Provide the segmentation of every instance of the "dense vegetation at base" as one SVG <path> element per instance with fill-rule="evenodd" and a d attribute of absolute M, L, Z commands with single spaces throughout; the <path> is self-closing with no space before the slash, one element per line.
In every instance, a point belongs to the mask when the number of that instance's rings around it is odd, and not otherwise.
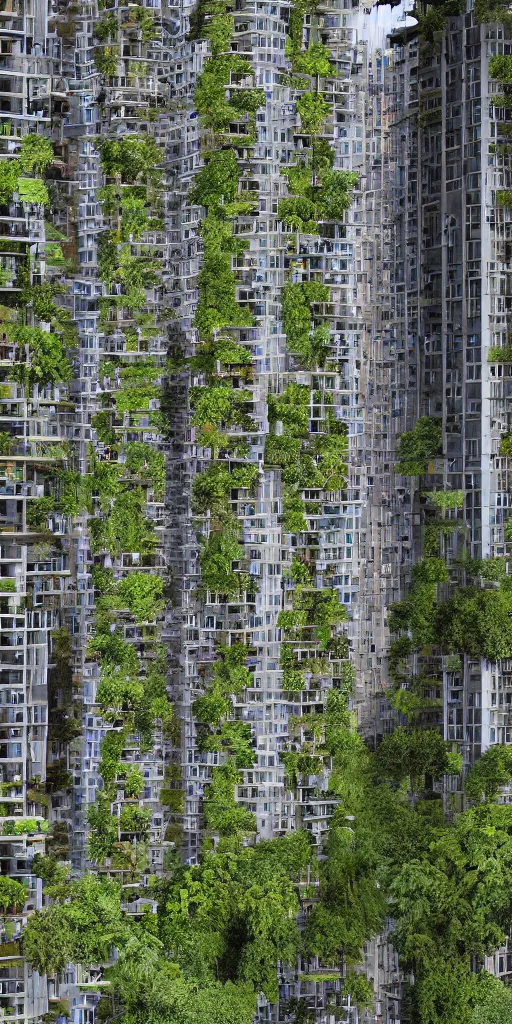
<path fill-rule="evenodd" d="M 512 915 L 512 808 L 493 802 L 498 785 L 512 779 L 512 755 L 504 748 L 494 748 L 482 757 L 469 776 L 468 789 L 477 802 L 450 824 L 443 822 L 442 804 L 433 790 L 434 780 L 453 768 L 447 747 L 436 732 L 398 729 L 372 754 L 349 725 L 330 725 L 333 768 L 331 791 L 341 802 L 332 819 L 325 859 L 317 862 L 306 832 L 247 847 L 242 844 L 243 821 L 213 851 L 206 840 L 200 865 L 186 868 L 177 862 L 162 879 L 154 880 L 146 894 L 156 901 L 159 913 L 144 912 L 137 921 L 122 911 L 120 886 L 109 877 L 89 875 L 79 881 L 68 881 L 66 867 L 49 858 L 39 858 L 36 868 L 53 903 L 30 919 L 24 934 L 24 952 L 37 971 L 61 971 L 67 962 L 107 963 L 115 947 L 121 955 L 105 973 L 110 983 L 101 1000 L 105 1016 L 120 1012 L 129 1024 L 160 1020 L 172 1024 L 251 1024 L 258 991 L 275 1000 L 277 992 L 277 961 L 293 964 L 298 954 L 319 956 L 322 966 L 336 970 L 343 964 L 348 968 L 348 985 L 354 985 L 353 969 L 361 960 L 363 943 L 382 929 L 386 916 L 394 919 L 393 939 L 405 969 L 414 972 L 415 983 L 408 992 L 411 1018 L 425 1024 L 505 1024 L 511 1011 L 512 994 L 484 971 L 472 968 L 502 943 Z M 300 934 L 296 916 L 301 905 L 309 911 L 305 928 Z M 359 999 L 371 1001 L 371 992 L 359 980 Z M 3 898 L 13 903 L 21 897 L 15 892 Z M 314 879 L 319 879 L 318 900 L 314 898 Z"/>

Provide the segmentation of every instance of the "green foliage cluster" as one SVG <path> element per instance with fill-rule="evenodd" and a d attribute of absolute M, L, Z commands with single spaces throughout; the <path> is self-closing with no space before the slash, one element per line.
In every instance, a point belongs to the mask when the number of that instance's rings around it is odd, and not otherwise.
<path fill-rule="evenodd" d="M 106 974 L 129 1019 L 138 1024 L 156 1019 L 172 1024 L 251 1024 L 255 1013 L 257 993 L 264 992 L 268 999 L 277 999 L 276 962 L 292 963 L 300 945 L 296 917 L 299 906 L 294 883 L 306 870 L 311 858 L 311 848 L 304 832 L 250 848 L 235 847 L 206 855 L 198 867 L 175 867 L 172 876 L 158 887 L 159 910 L 157 919 L 144 918 L 140 924 L 126 916 L 121 909 L 121 886 L 109 879 L 88 875 L 80 881 L 68 883 L 52 905 L 32 917 L 25 933 L 25 952 L 32 966 L 41 973 L 61 971 L 66 962 L 107 964 L 114 946 L 120 953 Z"/>
<path fill-rule="evenodd" d="M 254 815 L 243 807 L 235 798 L 235 787 L 242 782 L 243 777 L 231 758 L 227 764 L 215 769 L 212 775 L 212 780 L 206 791 L 203 810 L 206 827 L 222 837 L 233 837 L 256 832 L 256 820 Z"/>
<path fill-rule="evenodd" d="M 507 83 L 512 82 L 512 57 L 505 55 L 495 55 L 490 58 L 488 69 L 490 78 L 495 78 L 502 82 Z"/>
<path fill-rule="evenodd" d="M 342 219 L 351 202 L 351 191 L 358 183 L 357 173 L 332 170 L 333 152 L 320 145 L 322 140 L 318 140 L 312 151 L 309 161 L 303 160 L 285 171 L 288 182 L 290 197 L 280 200 L 278 211 L 279 218 L 297 230 L 309 233 L 318 233 L 318 221 L 338 220 Z"/>
<path fill-rule="evenodd" d="M 512 656 L 512 592 L 508 585 L 502 560 L 466 560 L 465 564 L 469 573 L 486 581 L 499 582 L 499 587 L 484 590 L 477 585 L 457 590 L 447 601 L 437 601 L 437 584 L 448 581 L 448 573 L 443 560 L 437 557 L 428 557 L 414 567 L 412 585 L 409 595 L 405 600 L 391 606 L 390 628 L 393 633 L 409 632 L 413 649 L 432 644 L 442 648 L 446 652 L 464 652 L 475 657 L 484 657 L 494 662 Z"/>
<path fill-rule="evenodd" d="M 161 577 L 141 572 L 131 572 L 124 577 L 117 587 L 116 594 L 127 606 L 138 622 L 150 621 L 160 614 L 164 605 L 163 599 L 164 583 Z"/>
<path fill-rule="evenodd" d="M 426 492 L 426 496 L 431 504 L 440 509 L 452 509 L 464 507 L 464 492 L 461 490 L 436 490 L 438 491 Z"/>
<path fill-rule="evenodd" d="M 94 61 L 96 69 L 100 74 L 109 77 L 115 76 L 117 74 L 120 57 L 119 50 L 117 46 L 108 45 L 96 48 L 94 56 Z"/>
<path fill-rule="evenodd" d="M 95 554 L 106 550 L 111 556 L 119 555 L 123 552 L 137 552 L 142 555 L 149 554 L 156 548 L 157 538 L 154 527 L 147 518 L 145 512 L 146 506 L 144 493 L 141 488 L 136 487 L 129 490 L 124 490 L 113 499 L 108 515 L 95 518 L 91 523 L 91 549 Z"/>
<path fill-rule="evenodd" d="M 118 21 L 113 11 L 109 11 L 106 16 L 102 18 L 94 27 L 94 36 L 101 42 L 112 41 L 116 41 L 118 36 Z"/>
<path fill-rule="evenodd" d="M 135 184 L 140 178 L 158 182 L 160 173 L 156 170 L 162 161 L 162 153 L 151 136 L 143 137 L 131 135 L 117 139 L 106 138 L 98 141 L 98 147 L 100 151 L 102 168 L 105 175 L 111 177 L 120 174 L 123 184 Z"/>
<path fill-rule="evenodd" d="M 3 331 L 9 340 L 17 346 L 20 357 L 10 372 L 11 378 L 21 384 L 31 387 L 37 384 L 41 387 L 67 381 L 71 378 L 71 366 L 66 355 L 65 346 L 61 335 L 56 332 L 47 332 L 38 327 L 27 326 L 17 323 L 7 323 L 2 325 Z"/>
<path fill-rule="evenodd" d="M 412 430 L 401 435 L 398 445 L 396 472 L 405 475 L 420 475 L 425 472 L 429 461 L 438 458 L 442 455 L 442 422 L 429 417 L 420 417 Z"/>
<path fill-rule="evenodd" d="M 330 348 L 330 333 L 320 314 L 314 314 L 313 306 L 329 302 L 329 287 L 314 281 L 300 283 L 290 283 L 284 286 L 282 297 L 282 307 L 283 329 L 287 339 L 287 345 L 290 352 L 297 356 L 301 364 L 306 368 L 324 367 Z"/>
<path fill-rule="evenodd" d="M 257 483 L 258 475 L 257 467 L 250 465 L 235 465 L 231 470 L 228 464 L 218 461 L 213 461 L 207 470 L 195 477 L 192 488 L 192 508 L 195 515 L 206 515 L 209 510 L 213 516 L 217 517 L 228 511 L 230 494 L 233 489 L 253 489 Z"/>
<path fill-rule="evenodd" d="M 279 612 L 277 623 L 279 628 L 284 631 L 284 640 L 293 640 L 296 645 L 301 640 L 316 640 L 320 645 L 322 650 L 327 650 L 331 639 L 333 629 L 340 623 L 346 621 L 347 615 L 345 607 L 340 603 L 337 591 L 326 588 L 322 590 L 306 589 L 299 587 L 293 592 L 292 599 L 293 609 Z M 283 681 L 283 688 L 287 688 L 287 682 L 286 677 Z"/>
<path fill-rule="evenodd" d="M 252 401 L 252 393 L 243 389 L 236 389 L 227 384 L 216 386 L 192 387 L 189 392 L 190 401 L 193 412 L 191 424 L 200 427 L 208 426 L 230 428 L 236 426 L 248 431 L 255 429 L 254 421 L 250 418 L 243 407 Z"/>
<path fill-rule="evenodd" d="M 475 801 L 486 800 L 492 800 L 497 794 L 500 787 L 508 784 L 512 779 L 512 752 L 508 746 L 492 746 L 475 762 L 466 780 L 466 794 L 468 798 Z"/>
<path fill-rule="evenodd" d="M 488 23 L 501 22 L 510 28 L 511 22 L 511 17 L 509 9 L 498 0 L 475 0 L 474 13 L 476 23 Z"/>
<path fill-rule="evenodd" d="M 488 351 L 488 362 L 512 362 L 512 345 L 506 345 L 503 347 L 495 346 L 491 346 Z M 512 196 L 511 198 L 511 205 L 512 203 Z"/>
<path fill-rule="evenodd" d="M 319 42 L 311 43 L 306 51 L 295 51 L 290 46 L 291 52 L 292 68 L 294 72 L 313 76 L 330 77 L 335 76 L 335 68 L 330 59 L 330 52 L 326 46 Z"/>
<path fill-rule="evenodd" d="M 301 120 L 301 126 L 304 133 L 311 135 L 318 135 L 321 131 L 330 108 L 321 94 L 312 92 L 305 92 L 297 102 L 296 107 Z"/>
<path fill-rule="evenodd" d="M 219 731 L 222 722 L 231 716 L 233 709 L 232 696 L 238 694 L 245 688 L 252 685 L 252 677 L 246 665 L 248 650 L 245 645 L 239 643 L 229 647 L 219 646 L 220 660 L 215 662 L 212 669 L 212 677 L 202 696 L 196 699 L 193 704 L 193 713 L 198 725 L 199 745 L 206 750 L 225 750 L 234 755 L 236 768 L 250 767 L 253 760 L 250 729 L 238 729 L 239 723 L 224 723 Z"/>
<path fill-rule="evenodd" d="M 166 474 L 165 456 L 152 445 L 145 442 L 135 441 L 128 443 L 124 448 L 127 469 L 141 479 L 152 483 L 157 500 L 162 501 L 164 497 Z"/>
<path fill-rule="evenodd" d="M 23 171 L 30 174 L 42 174 L 52 162 L 54 157 L 53 148 L 51 141 L 45 137 L 35 133 L 31 133 L 22 137 L 20 151 L 20 161 Z"/>
<path fill-rule="evenodd" d="M 17 912 L 22 910 L 27 899 L 27 891 L 21 883 L 8 877 L 2 876 L 0 879 L 0 910 L 3 914 Z"/>
<path fill-rule="evenodd" d="M 244 554 L 244 549 L 231 531 L 225 528 L 220 528 L 212 531 L 207 539 L 201 537 L 200 561 L 202 584 L 202 590 L 224 595 L 231 600 L 240 596 L 250 587 L 250 576 L 245 572 L 233 568 L 233 562 L 242 559 Z"/>
<path fill-rule="evenodd" d="M 309 423 L 312 412 L 309 402 L 316 397 L 307 386 L 290 383 L 281 395 L 268 396 L 269 419 L 271 426 L 280 419 L 283 426 L 283 435 L 267 434 L 264 457 L 267 464 L 280 466 L 282 470 L 283 492 L 283 525 L 285 532 L 299 533 L 307 531 L 306 504 L 299 492 L 307 487 L 327 491 L 335 491 L 343 488 L 347 448 L 346 429 L 344 424 L 336 419 L 331 409 L 327 410 L 324 432 L 309 433 Z"/>
<path fill-rule="evenodd" d="M 219 53 L 206 60 L 202 74 L 198 78 L 194 98 L 196 108 L 202 119 L 205 127 L 217 132 L 227 131 L 231 122 L 239 120 L 246 113 L 255 113 L 258 107 L 265 103 L 265 94 L 263 90 L 237 85 L 235 89 L 230 87 L 237 78 L 241 80 L 254 74 L 249 61 L 237 53 Z M 216 45 L 222 45 L 225 40 L 227 21 L 217 25 L 214 30 Z M 230 99 L 226 99 L 226 91 L 229 87 Z"/>
<path fill-rule="evenodd" d="M 47 527 L 47 520 L 54 510 L 55 506 L 55 501 L 53 497 L 47 496 L 48 497 L 35 498 L 28 502 L 26 508 L 26 518 L 27 526 L 32 529 L 36 530 Z"/>
<path fill-rule="evenodd" d="M 229 52 L 232 38 L 234 34 L 234 20 L 232 14 L 221 13 L 213 16 L 206 22 L 203 28 L 203 37 L 209 40 L 211 48 L 212 54 L 216 56 L 222 53 Z"/>
<path fill-rule="evenodd" d="M 235 287 L 235 276 L 231 266 L 231 254 L 238 251 L 241 244 L 233 238 L 230 228 L 220 219 L 212 215 L 206 218 L 201 227 L 204 244 L 204 255 L 203 264 L 198 276 L 199 298 L 194 319 L 200 337 L 203 341 L 211 339 L 212 333 L 230 325 L 239 326 L 251 326 L 254 321 L 249 309 L 240 305 L 236 300 Z"/>

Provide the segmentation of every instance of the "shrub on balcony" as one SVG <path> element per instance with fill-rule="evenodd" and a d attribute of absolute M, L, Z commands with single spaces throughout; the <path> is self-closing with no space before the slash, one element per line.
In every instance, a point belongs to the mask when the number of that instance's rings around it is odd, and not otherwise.
<path fill-rule="evenodd" d="M 270 394 L 267 399 L 269 423 L 273 424 L 278 421 L 282 422 L 287 434 L 297 437 L 307 437 L 309 433 L 311 392 L 309 386 L 289 383 L 282 395 Z"/>
<path fill-rule="evenodd" d="M 265 462 L 271 466 L 279 466 L 283 468 L 294 465 L 297 461 L 299 457 L 301 445 L 300 440 L 286 436 L 267 435 L 265 443 Z"/>
<path fill-rule="evenodd" d="M 23 384 L 44 386 L 67 381 L 71 378 L 72 372 L 71 366 L 67 358 L 63 341 L 58 333 L 44 331 L 39 328 L 13 323 L 4 326 L 4 330 L 8 338 L 22 349 L 28 346 L 29 356 L 29 362 L 17 362 L 11 372 L 12 378 Z"/>
<path fill-rule="evenodd" d="M 22 137 L 20 153 L 20 160 L 23 171 L 29 173 L 42 174 L 51 163 L 54 156 L 53 147 L 51 141 L 42 135 L 31 133 Z"/>
<path fill-rule="evenodd" d="M 258 479 L 258 469 L 254 466 L 236 466 L 230 471 L 227 464 L 220 462 L 214 462 L 208 469 L 195 477 L 192 488 L 192 508 L 195 515 L 204 515 L 210 510 L 214 515 L 219 514 L 228 507 L 230 493 L 232 489 L 243 488 L 253 489 Z"/>
<path fill-rule="evenodd" d="M 106 550 L 111 556 L 120 555 L 123 551 L 136 552 L 143 555 L 152 553 L 157 543 L 157 537 L 152 523 L 146 518 L 144 494 L 141 489 L 136 488 L 131 491 L 125 491 L 115 498 L 110 514 L 106 517 L 93 520 L 91 524 L 91 548 L 96 553 Z"/>
<path fill-rule="evenodd" d="M 315 76 L 327 77 L 335 75 L 335 68 L 330 61 L 330 50 L 320 42 L 310 44 L 308 51 L 302 52 L 294 52 L 292 58 L 292 66 L 294 71 L 300 73 Z"/>
<path fill-rule="evenodd" d="M 237 118 L 236 111 L 226 99 L 225 94 L 231 75 L 252 75 L 253 71 L 249 61 L 241 56 L 233 53 L 214 56 L 205 62 L 204 69 L 197 82 L 194 98 L 196 109 L 203 119 L 205 126 L 214 130 L 224 130 L 228 128 L 231 121 Z"/>
<path fill-rule="evenodd" d="M 130 804 L 125 804 L 122 808 L 119 820 L 119 825 L 121 832 L 127 832 L 137 836 L 138 839 L 143 842 L 148 839 L 150 830 L 151 813 L 149 810 Z"/>
<path fill-rule="evenodd" d="M 319 325 L 320 331 L 315 338 L 312 307 L 313 303 L 322 303 L 328 301 L 329 295 L 329 287 L 316 282 L 288 283 L 283 290 L 282 297 L 282 309 L 283 329 L 287 339 L 287 344 L 290 351 L 298 356 L 306 368 L 311 368 L 317 365 L 323 365 L 327 354 L 327 341 L 329 337 L 329 329 L 327 325 Z"/>
<path fill-rule="evenodd" d="M 88 805 L 86 815 L 89 832 L 87 844 L 87 850 L 88 856 L 91 860 L 101 864 L 111 855 L 118 837 L 118 829 L 116 820 L 111 815 L 110 800 L 106 799 L 104 795 L 100 793 L 95 803 Z"/>
<path fill-rule="evenodd" d="M 311 135 L 315 135 L 320 133 L 330 108 L 321 95 L 317 93 L 305 93 L 297 102 L 297 111 L 301 119 L 301 125 L 304 132 Z"/>
<path fill-rule="evenodd" d="M 308 523 L 305 517 L 305 505 L 304 501 L 300 495 L 296 493 L 287 491 L 284 495 L 283 500 L 283 530 L 287 533 L 299 533 L 306 532 L 308 528 Z"/>
<path fill-rule="evenodd" d="M 0 594 L 9 593 L 16 593 L 16 583 L 15 579 L 6 577 L 0 577 Z"/>
<path fill-rule="evenodd" d="M 117 589 L 117 595 L 127 606 L 138 622 L 151 621 L 160 614 L 164 606 L 163 597 L 164 583 L 161 577 L 140 572 L 131 572 L 124 577 Z"/>
<path fill-rule="evenodd" d="M 210 534 L 208 540 L 202 539 L 200 558 L 202 585 L 204 589 L 233 598 L 240 596 L 249 585 L 249 578 L 247 573 L 236 572 L 232 568 L 232 562 L 240 560 L 244 553 L 243 547 L 231 536 L 216 531 Z"/>
<path fill-rule="evenodd" d="M 243 406 L 252 400 L 251 392 L 241 389 L 235 389 L 228 385 L 221 385 L 216 387 L 194 387 L 190 389 L 189 393 L 193 414 L 191 422 L 196 426 L 206 426 L 204 425 L 231 427 L 237 425 L 249 430 L 253 428 L 253 422 L 243 410 Z"/>
<path fill-rule="evenodd" d="M 107 139 L 99 140 L 98 145 L 101 155 L 102 169 L 107 176 L 121 175 L 123 183 L 133 184 L 141 177 L 145 175 L 155 179 L 155 170 L 162 161 L 162 153 L 152 137 L 141 137 L 133 135 L 119 139 Z"/>
<path fill-rule="evenodd" d="M 118 666 L 129 675 L 136 675 L 138 671 L 138 661 L 136 649 L 133 645 L 127 642 L 117 633 L 97 631 L 88 641 L 86 652 L 87 658 L 97 658 L 101 660 L 102 665 Z"/>
<path fill-rule="evenodd" d="M 167 788 L 168 787 L 163 787 L 160 791 L 160 802 L 163 806 L 168 807 L 171 813 L 177 814 L 181 814 L 184 812 L 185 804 L 185 794 L 183 790 Z"/>
<path fill-rule="evenodd" d="M 512 457 L 512 435 L 508 434 L 502 436 L 500 442 L 500 447 L 499 452 L 501 456 L 508 457 Z"/>
<path fill-rule="evenodd" d="M 425 472 L 428 462 L 442 455 L 442 422 L 429 417 L 420 417 L 413 429 L 401 435 L 398 445 L 396 472 L 405 475 L 419 475 Z"/>
<path fill-rule="evenodd" d="M 0 909 L 3 914 L 18 912 L 22 910 L 27 899 L 27 891 L 23 885 L 13 879 L 5 877 L 0 877 Z"/>
<path fill-rule="evenodd" d="M 299 627 L 304 627 L 307 623 L 307 614 L 305 611 L 285 610 L 281 610 L 278 615 L 277 624 L 278 628 L 285 630 L 285 631 Z"/>
<path fill-rule="evenodd" d="M 242 783 L 242 775 L 231 761 L 227 765 L 214 769 L 211 784 L 207 787 L 204 803 L 204 814 L 207 828 L 218 833 L 222 836 L 231 836 L 249 833 L 256 831 L 256 820 L 254 815 L 236 802 L 234 794 L 235 785 Z"/>
<path fill-rule="evenodd" d="M 231 89 L 229 102 L 234 111 L 240 113 L 255 113 L 258 108 L 265 105 L 266 101 L 266 96 L 263 89 L 251 88 L 244 88 L 240 89 Z"/>
<path fill-rule="evenodd" d="M 232 15 L 228 14 L 215 14 L 209 21 L 205 22 L 202 32 L 203 38 L 208 39 L 210 43 L 212 54 L 217 55 L 230 50 L 230 46 L 234 33 L 234 20 Z"/>
<path fill-rule="evenodd" d="M 19 177 L 17 183 L 16 190 L 22 203 L 46 206 L 50 205 L 49 200 L 48 189 L 42 180 L 38 178 L 29 178 Z"/>
<path fill-rule="evenodd" d="M 491 57 L 488 68 L 490 77 L 497 79 L 502 82 L 512 82 L 512 56 L 506 55 L 496 55 Z"/>
<path fill-rule="evenodd" d="M 464 492 L 461 490 L 437 490 L 439 491 L 425 492 L 426 496 L 431 504 L 440 509 L 455 509 L 464 507 Z"/>
<path fill-rule="evenodd" d="M 129 442 L 123 450 L 126 457 L 126 465 L 128 470 L 144 479 L 150 479 L 153 485 L 157 499 L 162 501 L 164 496 L 166 475 L 165 456 L 152 445 L 144 442 Z"/>
<path fill-rule="evenodd" d="M 116 76 L 119 62 L 119 47 L 115 46 L 104 46 L 96 49 L 94 56 L 95 67 L 99 73 L 108 77 Z"/>
<path fill-rule="evenodd" d="M 509 344 L 503 347 L 493 346 L 489 348 L 488 355 L 488 362 L 512 362 L 512 345 Z M 512 203 L 512 192 L 511 194 L 511 205 Z"/>
<path fill-rule="evenodd" d="M 39 529 L 44 526 L 46 526 L 47 520 L 54 510 L 55 506 L 55 499 L 50 496 L 32 499 L 26 503 L 26 516 L 27 526 L 31 529 Z"/>
<path fill-rule="evenodd" d="M 198 330 L 202 341 L 210 338 L 213 332 L 227 326 L 251 326 L 254 322 L 252 315 L 248 309 L 240 306 L 236 299 L 235 290 L 235 277 L 231 267 L 231 256 L 218 250 L 215 254 L 205 254 L 203 265 L 198 277 L 199 298 L 194 319 L 194 325 Z"/>
<path fill-rule="evenodd" d="M 102 673 L 96 696 L 98 705 L 105 711 L 111 711 L 116 712 L 124 709 L 132 710 L 140 704 L 144 696 L 144 684 L 136 678 L 132 678 L 126 674 L 126 670 L 120 669 L 106 668 Z"/>
<path fill-rule="evenodd" d="M 223 688 L 217 683 L 213 683 L 204 695 L 196 699 L 193 703 L 193 713 L 198 722 L 202 722 L 214 727 L 219 726 L 222 720 L 231 714 L 233 707 L 231 699 L 223 692 Z"/>
<path fill-rule="evenodd" d="M 118 32 L 118 22 L 114 12 L 110 11 L 107 15 L 98 22 L 94 27 L 93 34 L 100 42 L 113 41 L 117 40 Z"/>
<path fill-rule="evenodd" d="M 316 217 L 316 207 L 313 201 L 305 197 L 300 196 L 296 197 L 285 197 L 279 201 L 278 208 L 278 218 L 295 230 L 313 234 L 318 232 L 318 225 Z"/>
<path fill-rule="evenodd" d="M 5 205 L 11 200 L 13 194 L 17 187 L 18 180 L 21 172 L 21 164 L 15 160 L 13 161 L 2 161 L 0 164 L 0 204 Z"/>

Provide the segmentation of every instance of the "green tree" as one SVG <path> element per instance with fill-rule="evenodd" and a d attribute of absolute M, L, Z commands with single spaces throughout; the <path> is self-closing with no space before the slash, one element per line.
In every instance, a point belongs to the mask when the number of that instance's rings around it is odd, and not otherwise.
<path fill-rule="evenodd" d="M 189 193 L 189 202 L 204 206 L 210 210 L 215 210 L 222 214 L 222 207 L 236 199 L 238 192 L 238 184 L 241 173 L 232 149 L 215 151 L 207 159 L 204 166 L 196 175 L 193 186 Z"/>
<path fill-rule="evenodd" d="M 50 205 L 48 190 L 43 181 L 37 178 L 29 178 L 19 177 L 16 188 L 20 199 L 23 203 L 46 206 Z"/>
<path fill-rule="evenodd" d="M 42 174 L 53 160 L 54 156 L 52 142 L 44 136 L 35 133 L 31 133 L 22 137 L 20 152 L 20 161 L 24 172 L 31 173 Z"/>
<path fill-rule="evenodd" d="M 306 92 L 301 96 L 296 105 L 298 113 L 301 119 L 301 126 L 303 131 L 308 134 L 315 135 L 320 133 L 327 115 L 329 111 L 329 107 L 323 98 L 319 93 Z"/>
<path fill-rule="evenodd" d="M 420 417 L 416 423 L 413 429 L 401 435 L 398 445 L 396 471 L 404 475 L 418 475 L 424 473 L 430 460 L 440 457 L 442 453 L 442 422 L 429 417 Z"/>
<path fill-rule="evenodd" d="M 389 735 L 385 737 L 375 753 L 375 770 L 378 778 L 391 780 L 397 783 L 409 776 L 411 793 L 415 791 L 425 774 L 438 778 L 449 771 L 449 763 L 447 758 L 448 748 L 441 735 L 436 730 L 417 730 L 409 731 L 404 728 L 397 728 Z"/>
<path fill-rule="evenodd" d="M 254 832 L 256 828 L 255 816 L 235 801 L 235 785 L 241 782 L 242 776 L 231 761 L 224 766 L 214 769 L 212 780 L 206 791 L 204 806 L 205 821 L 207 828 L 224 836 L 231 836 Z"/>
<path fill-rule="evenodd" d="M 512 1018 L 512 989 L 506 986 L 496 978 L 489 975 L 485 979 L 485 983 L 482 987 L 484 997 L 481 1002 L 478 1002 L 473 1012 L 473 1024 L 508 1024 Z"/>
<path fill-rule="evenodd" d="M 138 622 L 151 621 L 160 614 L 164 607 L 163 596 L 164 582 L 160 577 L 140 572 L 131 572 L 124 577 L 117 589 L 117 594 L 121 600 L 126 602 L 127 606 Z"/>
<path fill-rule="evenodd" d="M 496 590 L 477 590 L 469 589 L 457 591 L 451 599 L 437 606 L 435 618 L 435 632 L 437 643 L 446 650 L 464 651 L 475 657 L 483 657 L 495 662 L 512 656 L 512 591 L 502 587 Z"/>
<path fill-rule="evenodd" d="M 491 801 L 498 793 L 500 786 L 506 786 L 512 779 L 512 749 L 507 746 L 491 746 L 474 764 L 466 780 L 466 794 L 471 800 L 479 801 L 483 798 Z"/>
<path fill-rule="evenodd" d="M 247 573 L 233 569 L 232 563 L 242 558 L 243 554 L 243 548 L 236 539 L 224 532 L 213 531 L 207 540 L 201 539 L 200 565 L 201 569 L 202 587 L 206 590 L 227 595 L 233 598 L 240 595 L 248 588 L 250 580 Z"/>
<path fill-rule="evenodd" d="M 13 913 L 22 910 L 27 899 L 27 891 L 21 883 L 8 877 L 2 876 L 0 879 L 0 911 L 3 913 Z"/>
<path fill-rule="evenodd" d="M 38 911 L 28 920 L 23 939 L 24 954 L 31 966 L 41 974 L 61 971 L 67 963 L 72 962 L 86 965 L 108 961 L 113 947 L 121 945 L 128 935 L 128 927 L 123 918 L 120 901 L 120 887 L 112 879 L 89 874 L 69 885 L 66 894 L 66 902 L 57 902 L 42 911 Z"/>

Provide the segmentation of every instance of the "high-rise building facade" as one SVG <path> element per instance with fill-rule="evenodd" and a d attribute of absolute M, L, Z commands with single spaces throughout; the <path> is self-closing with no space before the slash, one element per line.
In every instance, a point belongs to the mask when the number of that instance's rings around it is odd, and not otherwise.
<path fill-rule="evenodd" d="M 358 730 L 371 751 L 399 727 L 438 732 L 453 759 L 431 786 L 449 822 L 465 807 L 464 777 L 488 747 L 510 744 L 511 657 L 487 618 L 488 640 L 454 640 L 454 628 L 410 612 L 419 590 L 455 620 L 457 595 L 478 591 L 507 601 L 509 410 L 510 127 L 512 54 L 506 10 L 428 10 L 417 19 L 341 0 L 317 4 L 279 0 L 201 0 L 192 4 L 4 0 L 0 5 L 0 322 L 0 867 L 19 886 L 1 893 L 0 1016 L 24 1022 L 73 1018 L 73 1024 L 109 1019 L 101 1000 L 105 963 L 70 963 L 62 970 L 39 975 L 23 954 L 22 933 L 33 913 L 59 899 L 54 865 L 64 864 L 73 883 L 90 873 L 119 881 L 126 918 L 139 922 L 155 912 L 176 864 L 200 865 L 204 853 L 306 833 L 321 866 L 333 819 L 354 834 L 334 729 Z M 366 944 L 355 974 L 370 980 L 373 1002 L 345 984 L 350 956 L 306 952 L 277 966 L 278 997 L 257 996 L 257 1022 L 398 1023 L 414 1020 L 403 994 L 411 980 L 392 946 L 392 920 Z M 308 868 L 294 880 L 302 930 L 320 901 L 319 872 Z M 507 981 L 512 969 L 508 945 L 487 956 L 487 968 Z M 414 459 L 400 437 L 423 437 Z"/>

